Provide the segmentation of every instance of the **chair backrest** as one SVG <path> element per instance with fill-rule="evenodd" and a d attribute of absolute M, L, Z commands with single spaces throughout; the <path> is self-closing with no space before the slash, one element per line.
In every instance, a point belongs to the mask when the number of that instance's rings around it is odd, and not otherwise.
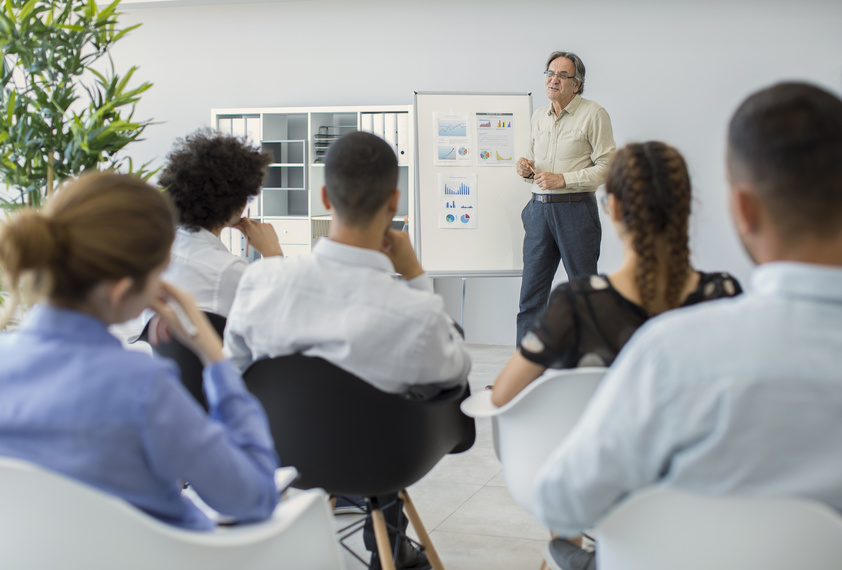
<path fill-rule="evenodd" d="M 180 371 L 182 382 L 194 398 L 202 405 L 204 409 L 208 411 L 208 404 L 203 389 L 203 366 L 200 360 L 193 352 L 178 341 L 174 339 L 168 342 L 152 346 L 153 353 L 158 356 L 174 360 Z M 221 315 L 204 312 L 221 338 L 225 327 L 227 319 Z M 147 333 L 145 329 L 140 338 L 146 340 Z"/>
<path fill-rule="evenodd" d="M 418 400 L 383 392 L 355 376 L 320 358 L 293 355 L 257 361 L 244 373 L 248 389 L 260 400 L 266 411 L 281 464 L 295 466 L 302 477 L 295 486 L 302 488 L 322 487 L 332 494 L 371 496 L 396 492 L 421 479 L 444 455 L 469 449 L 475 440 L 475 422 L 460 411 L 459 403 L 469 395 L 467 385 L 448 390 L 429 400 Z"/>
<path fill-rule="evenodd" d="M 504 406 L 497 408 L 490 401 L 491 391 L 485 391 L 472 397 L 463 407 L 467 414 L 477 417 L 491 417 L 495 449 L 503 467 L 504 478 L 509 492 L 519 506 L 530 512 L 534 512 L 533 505 L 535 476 L 548 457 L 569 433 L 578 420 L 605 373 L 606 368 L 580 368 L 565 370 L 552 370 L 532 383 Z"/>
<path fill-rule="evenodd" d="M 801 499 L 734 496 L 709 497 L 661 486 L 656 486 L 636 493 L 622 503 L 596 526 L 595 533 L 597 544 L 597 567 L 601 570 L 780 570 L 796 568 L 815 570 L 834 570 L 842 567 L 842 516 L 835 510 L 815 502 Z"/>
<path fill-rule="evenodd" d="M 257 570 L 283 568 L 303 568 L 315 570 L 340 569 L 342 564 L 331 515 L 324 492 L 314 490 L 297 496 L 280 504 L 269 521 L 202 532 L 180 529 L 161 522 L 120 499 L 61 475 L 16 459 L 0 458 L 0 567 L 20 570 L 58 568 L 66 570 L 133 570 L 201 568 L 205 570 L 230 569 Z"/>

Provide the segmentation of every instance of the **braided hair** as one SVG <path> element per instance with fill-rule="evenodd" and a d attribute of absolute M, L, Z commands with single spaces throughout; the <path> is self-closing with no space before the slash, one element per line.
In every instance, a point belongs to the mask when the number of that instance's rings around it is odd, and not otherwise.
<path fill-rule="evenodd" d="M 677 150 L 661 142 L 630 143 L 616 152 L 607 175 L 606 190 L 616 198 L 621 207 L 623 223 L 631 235 L 633 247 L 639 259 L 635 273 L 635 282 L 644 309 L 651 314 L 656 312 L 658 255 L 657 244 L 659 237 L 666 243 L 666 258 L 662 260 L 667 271 L 667 285 L 665 291 L 665 305 L 671 309 L 680 305 L 690 269 L 688 238 L 688 227 L 691 205 L 691 188 L 685 160 Z"/>

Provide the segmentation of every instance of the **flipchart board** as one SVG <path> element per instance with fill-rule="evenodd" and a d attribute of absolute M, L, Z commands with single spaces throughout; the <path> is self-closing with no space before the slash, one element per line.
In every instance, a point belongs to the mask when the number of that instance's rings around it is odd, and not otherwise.
<path fill-rule="evenodd" d="M 414 99 L 416 171 L 414 223 L 412 229 L 416 251 L 425 271 L 438 276 L 513 276 L 522 273 L 522 243 L 524 234 L 520 214 L 531 195 L 531 186 L 517 176 L 513 163 L 529 149 L 532 106 L 531 93 L 416 92 Z"/>

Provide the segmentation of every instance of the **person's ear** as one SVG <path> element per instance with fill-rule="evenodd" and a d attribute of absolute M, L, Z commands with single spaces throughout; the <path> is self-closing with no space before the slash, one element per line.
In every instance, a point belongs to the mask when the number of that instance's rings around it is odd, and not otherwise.
<path fill-rule="evenodd" d="M 755 234 L 759 230 L 762 219 L 762 205 L 759 197 L 753 189 L 746 185 L 740 184 L 730 188 L 730 204 L 733 221 L 738 234 L 742 236 L 749 236 Z"/>
<path fill-rule="evenodd" d="M 613 194 L 607 194 L 607 201 L 606 205 L 607 213 L 609 217 L 612 222 L 617 223 L 622 221 L 622 215 L 621 206 L 619 201 L 617 197 Z"/>
<path fill-rule="evenodd" d="M 333 208 L 328 197 L 326 190 L 326 186 L 322 186 L 321 189 L 321 198 L 324 208 L 329 211 Z"/>
<path fill-rule="evenodd" d="M 109 282 L 106 295 L 109 306 L 113 309 L 120 307 L 125 300 L 134 285 L 134 280 L 130 277 L 124 277 L 117 280 Z"/>
<path fill-rule="evenodd" d="M 387 203 L 388 205 L 388 209 L 392 217 L 397 212 L 400 194 L 400 189 L 395 189 L 389 198 Z"/>

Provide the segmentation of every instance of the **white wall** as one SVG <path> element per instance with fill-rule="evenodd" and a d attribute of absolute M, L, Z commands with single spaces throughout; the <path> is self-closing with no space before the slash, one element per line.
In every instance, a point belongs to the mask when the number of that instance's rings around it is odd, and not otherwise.
<path fill-rule="evenodd" d="M 780 79 L 806 79 L 840 92 L 842 73 L 842 3 L 837 0 L 788 2 L 721 0 L 691 3 L 679 0 L 505 1 L 312 0 L 295 2 L 139 8 L 125 5 L 121 24 L 144 24 L 119 44 L 113 54 L 119 69 L 139 64 L 138 78 L 154 82 L 138 107 L 138 117 L 150 116 L 163 123 L 147 130 L 147 140 L 131 149 L 135 160 L 162 160 L 174 139 L 208 123 L 211 107 L 411 104 L 413 90 L 488 91 L 533 91 L 535 108 L 545 103 L 542 74 L 545 57 L 555 49 L 575 51 L 582 57 L 588 69 L 585 96 L 602 104 L 611 116 L 618 144 L 659 138 L 681 149 L 690 164 L 695 194 L 691 249 L 698 268 L 730 270 L 745 283 L 751 267 L 728 221 L 723 165 L 725 128 L 731 113 L 747 94 Z M 470 342 L 513 344 L 519 279 L 470 279 L 468 285 L 465 328 Z M 617 238 L 605 221 L 600 271 L 616 268 L 620 254 Z M 457 318 L 462 287 L 458 280 L 443 280 L 436 285 Z"/>

